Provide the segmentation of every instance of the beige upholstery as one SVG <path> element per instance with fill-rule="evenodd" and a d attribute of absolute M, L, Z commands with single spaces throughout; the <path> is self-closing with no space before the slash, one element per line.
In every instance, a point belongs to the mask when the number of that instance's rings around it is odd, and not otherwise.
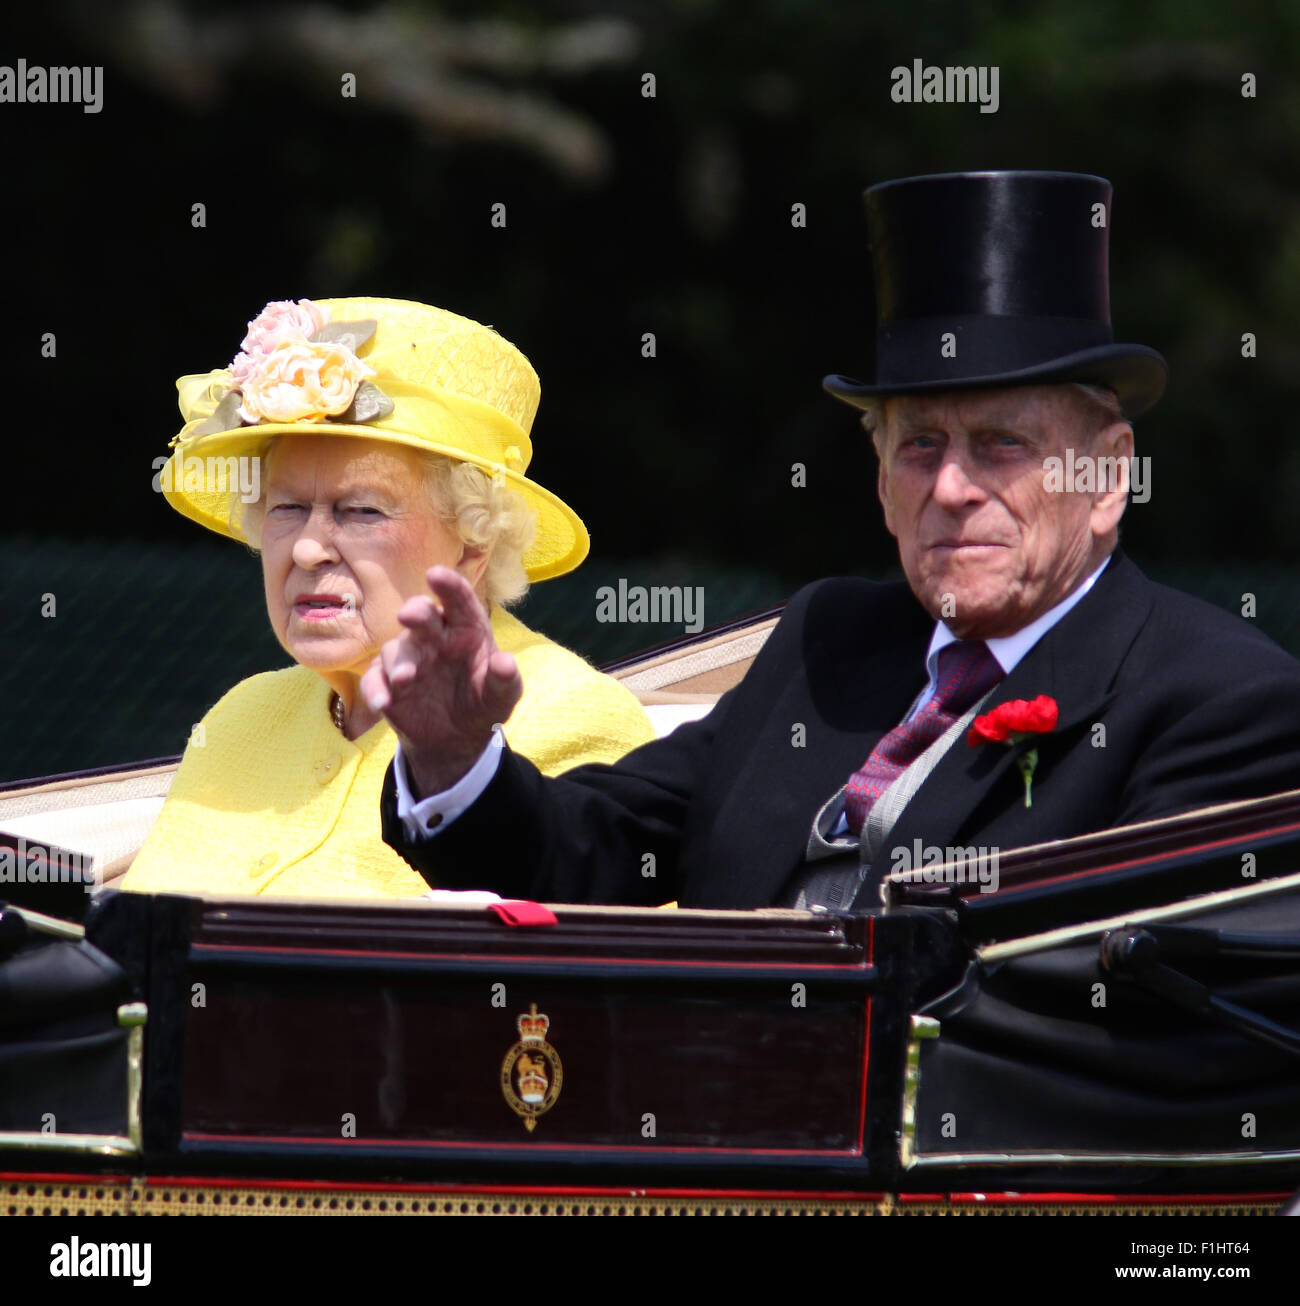
<path fill-rule="evenodd" d="M 615 677 L 636 694 L 645 707 L 659 737 L 669 734 L 680 724 L 706 715 L 722 693 L 739 683 L 776 623 L 775 616 L 736 631 L 732 631 L 646 659 L 614 673 Z"/>
<path fill-rule="evenodd" d="M 669 702 L 677 703 L 712 702 L 741 680 L 777 622 L 777 617 L 770 617 L 738 630 L 725 633 L 641 661 L 613 674 L 646 704 Z"/>
<path fill-rule="evenodd" d="M 95 871 L 105 884 L 125 873 L 161 809 L 175 772 L 175 764 L 131 768 L 107 775 L 46 782 L 0 793 L 0 830 L 26 839 L 30 843 L 51 844 L 93 857 Z"/>

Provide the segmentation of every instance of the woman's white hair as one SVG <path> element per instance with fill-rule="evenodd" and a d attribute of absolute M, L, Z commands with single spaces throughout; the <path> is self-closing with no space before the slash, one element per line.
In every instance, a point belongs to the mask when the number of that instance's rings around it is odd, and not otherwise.
<path fill-rule="evenodd" d="M 490 550 L 488 564 L 479 587 L 483 599 L 490 605 L 508 606 L 522 599 L 530 585 L 522 560 L 535 535 L 536 517 L 520 495 L 473 464 L 463 463 L 433 452 L 414 449 L 422 465 L 424 485 L 434 514 L 469 547 Z M 228 523 L 233 534 L 257 554 L 266 499 L 266 461 L 281 437 L 275 435 L 258 451 L 262 462 L 261 494 L 256 502 L 244 503 L 238 495 L 231 496 Z"/>

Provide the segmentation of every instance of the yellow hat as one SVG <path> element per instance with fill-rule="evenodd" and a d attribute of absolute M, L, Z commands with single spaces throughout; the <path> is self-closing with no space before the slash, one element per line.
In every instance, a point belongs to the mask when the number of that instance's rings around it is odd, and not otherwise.
<path fill-rule="evenodd" d="M 257 456 L 271 435 L 332 434 L 398 443 L 476 465 L 521 495 L 537 516 L 536 538 L 522 560 L 531 581 L 560 575 L 579 566 L 589 550 L 589 536 L 580 518 L 561 500 L 523 475 L 533 455 L 529 434 L 541 395 L 537 374 L 521 352 L 489 327 L 437 308 L 399 299 L 352 298 L 273 303 L 250 324 L 243 350 L 229 367 L 176 381 L 184 427 L 171 443 L 174 451 L 159 477 L 164 496 L 179 513 L 233 539 L 229 512 L 240 485 L 226 480 L 224 459 Z"/>

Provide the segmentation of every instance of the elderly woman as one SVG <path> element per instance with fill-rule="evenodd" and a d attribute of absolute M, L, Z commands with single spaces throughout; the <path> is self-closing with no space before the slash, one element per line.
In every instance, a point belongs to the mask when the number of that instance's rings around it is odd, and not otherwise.
<path fill-rule="evenodd" d="M 359 680 L 384 643 L 401 632 L 396 613 L 411 596 L 428 592 L 424 575 L 436 564 L 460 570 L 488 610 L 497 645 L 517 657 L 529 689 L 503 730 L 511 745 L 551 774 L 588 761 L 611 762 L 654 734 L 640 705 L 627 690 L 506 612 L 532 581 L 570 571 L 589 547 L 585 528 L 569 507 L 523 475 L 531 454 L 529 433 L 540 395 L 536 374 L 521 353 L 491 329 L 438 309 L 403 301 L 350 299 L 272 303 L 255 319 L 231 368 L 178 381 L 185 425 L 158 480 L 169 502 L 184 516 L 259 549 L 270 625 L 296 666 L 251 677 L 228 691 L 193 733 L 162 812 L 123 881 L 125 890 L 349 896 L 403 896 L 423 893 L 429 886 L 380 836 L 380 791 L 397 737 L 359 693 Z"/>

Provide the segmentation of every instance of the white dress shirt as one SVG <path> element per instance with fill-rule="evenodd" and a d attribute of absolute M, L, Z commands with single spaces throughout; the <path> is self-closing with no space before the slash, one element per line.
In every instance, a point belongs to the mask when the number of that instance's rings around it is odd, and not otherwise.
<path fill-rule="evenodd" d="M 1109 554 L 1101 565 L 1064 599 L 1030 624 L 1010 636 L 991 638 L 984 641 L 1005 675 L 1009 674 L 1047 632 L 1065 616 L 1091 589 L 1109 561 Z M 926 660 L 928 679 L 927 684 L 904 719 L 911 720 L 935 695 L 938 678 L 938 655 L 943 648 L 960 639 L 940 620 L 932 633 Z"/>
<path fill-rule="evenodd" d="M 411 839 L 427 839 L 453 821 L 473 804 L 488 786 L 497 771 L 503 747 L 503 730 L 498 724 L 483 752 L 468 772 L 448 790 L 416 801 L 411 794 L 407 778 L 406 766 L 399 742 L 394 757 L 394 773 L 398 813 Z"/>

